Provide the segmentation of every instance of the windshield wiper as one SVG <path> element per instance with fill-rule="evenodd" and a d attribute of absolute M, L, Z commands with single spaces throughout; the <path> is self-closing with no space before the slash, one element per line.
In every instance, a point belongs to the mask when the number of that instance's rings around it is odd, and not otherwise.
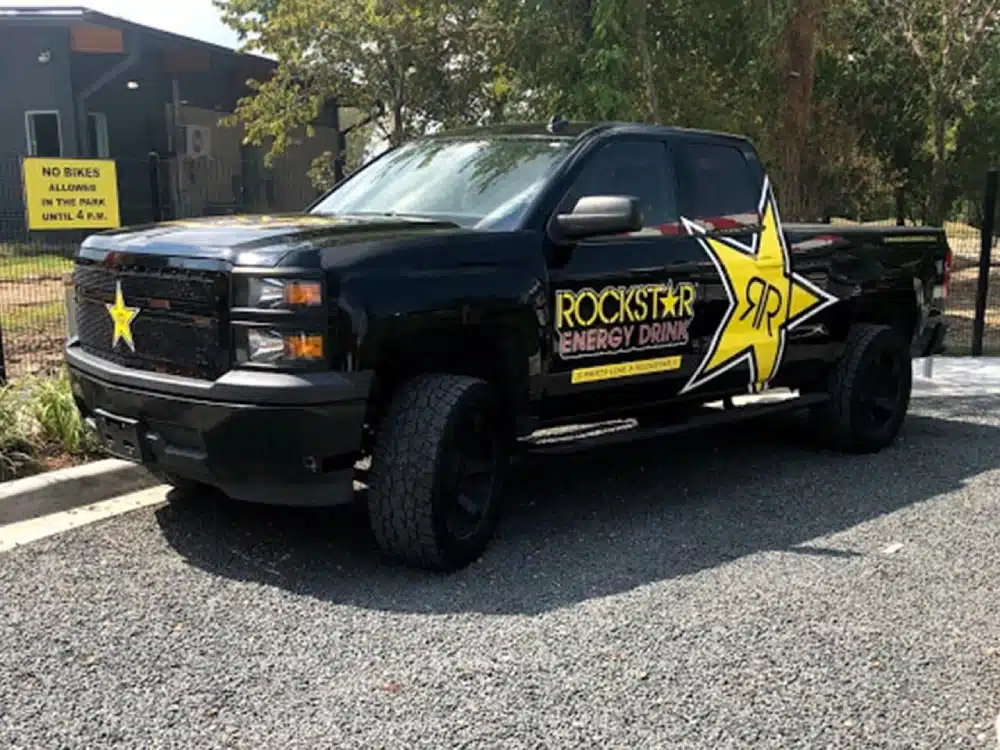
<path fill-rule="evenodd" d="M 319 215 L 334 216 L 347 218 L 356 217 L 374 217 L 398 219 L 403 221 L 422 222 L 445 224 L 451 226 L 461 226 L 459 223 L 445 218 L 416 214 L 406 214 L 393 211 L 357 211 L 341 213 L 326 211 L 315 211 L 314 214 Z"/>

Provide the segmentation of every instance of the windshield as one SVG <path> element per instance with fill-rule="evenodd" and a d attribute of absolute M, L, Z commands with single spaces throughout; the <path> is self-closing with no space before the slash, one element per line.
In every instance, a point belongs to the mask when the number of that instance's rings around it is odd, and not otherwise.
<path fill-rule="evenodd" d="M 492 136 L 480 139 L 429 139 L 410 142 L 370 164 L 313 207 L 312 213 L 394 215 L 422 217 L 451 221 L 461 226 L 481 229 L 508 230 L 516 227 L 528 205 L 550 173 L 569 152 L 573 144 L 570 139 Z"/>

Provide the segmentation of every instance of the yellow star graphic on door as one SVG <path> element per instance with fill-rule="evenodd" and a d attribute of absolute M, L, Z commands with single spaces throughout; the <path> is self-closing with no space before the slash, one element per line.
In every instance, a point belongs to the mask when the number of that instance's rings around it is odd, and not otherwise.
<path fill-rule="evenodd" d="M 762 230 L 755 237 L 753 246 L 748 246 L 728 238 L 709 237 L 701 226 L 686 219 L 681 220 L 689 234 L 696 235 L 715 266 L 723 283 L 729 304 L 704 358 L 681 392 L 685 393 L 744 363 L 749 367 L 749 392 L 758 393 L 766 389 L 775 376 L 784 356 L 787 332 L 839 300 L 792 270 L 784 234 L 769 182 L 765 179 L 759 210 Z"/>
<path fill-rule="evenodd" d="M 107 304 L 106 307 L 114 325 L 112 348 L 115 348 L 120 340 L 124 340 L 131 351 L 135 352 L 135 346 L 131 327 L 131 323 L 140 312 L 140 308 L 126 307 L 120 281 L 116 285 L 116 294 L 114 304 Z"/>

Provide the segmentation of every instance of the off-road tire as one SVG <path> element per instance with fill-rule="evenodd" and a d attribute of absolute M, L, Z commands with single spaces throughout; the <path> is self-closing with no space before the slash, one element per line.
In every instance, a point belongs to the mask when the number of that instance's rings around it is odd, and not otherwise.
<path fill-rule="evenodd" d="M 810 422 L 816 436 L 826 446 L 847 453 L 863 454 L 879 452 L 895 442 L 904 421 L 909 405 L 912 387 L 912 364 L 906 344 L 895 329 L 889 326 L 873 324 L 857 324 L 850 330 L 842 356 L 826 384 L 829 400 L 811 411 Z M 880 357 L 896 358 L 899 364 L 898 387 L 889 417 L 882 424 L 873 424 L 865 417 L 863 402 L 865 390 L 870 384 L 874 366 Z"/>
<path fill-rule="evenodd" d="M 482 380 L 461 376 L 437 374 L 419 376 L 400 386 L 388 407 L 378 429 L 372 458 L 368 502 L 369 521 L 377 544 L 388 557 L 409 566 L 441 572 L 451 572 L 465 567 L 482 556 L 492 539 L 498 521 L 503 482 L 508 461 L 498 401 L 492 387 Z M 459 423 L 471 410 L 481 410 L 496 435 L 493 487 L 479 528 L 467 538 L 461 539 L 450 533 L 445 522 L 445 508 L 449 500 L 443 486 L 442 466 L 445 456 L 456 449 L 455 432 Z"/>

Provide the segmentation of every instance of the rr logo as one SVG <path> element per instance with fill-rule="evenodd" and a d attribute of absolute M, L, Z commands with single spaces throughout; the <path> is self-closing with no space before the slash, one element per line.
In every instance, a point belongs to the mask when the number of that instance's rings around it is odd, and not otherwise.
<path fill-rule="evenodd" d="M 745 320 L 750 314 L 754 315 L 751 325 L 753 329 L 759 331 L 766 322 L 768 337 L 773 337 L 775 333 L 771 322 L 782 312 L 783 295 L 780 289 L 761 277 L 752 277 L 747 283 L 745 294 L 747 302 L 747 308 L 740 317 L 741 321 Z"/>

